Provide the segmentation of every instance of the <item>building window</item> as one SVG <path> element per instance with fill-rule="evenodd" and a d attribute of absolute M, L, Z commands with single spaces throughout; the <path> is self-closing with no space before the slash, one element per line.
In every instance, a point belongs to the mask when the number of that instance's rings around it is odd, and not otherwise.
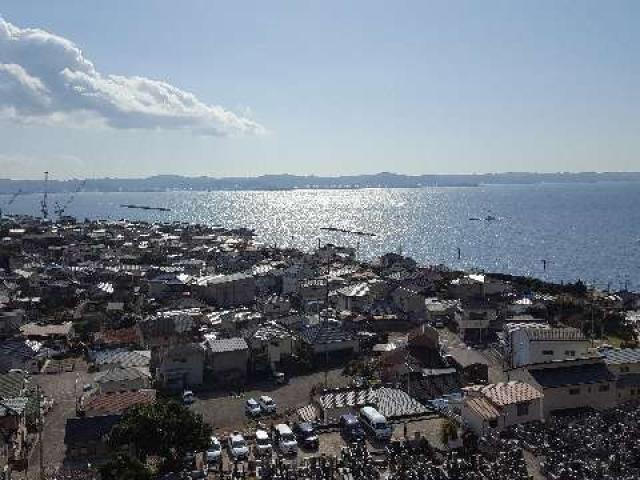
<path fill-rule="evenodd" d="M 529 403 L 518 403 L 517 406 L 517 415 L 520 416 L 525 416 L 529 414 Z"/>
<path fill-rule="evenodd" d="M 621 373 L 628 373 L 630 371 L 630 367 L 628 366 L 622 366 L 620 369 Z"/>
<path fill-rule="evenodd" d="M 491 419 L 489 422 L 489 427 L 492 428 L 497 428 L 498 424 L 498 423 L 497 419 Z"/>
<path fill-rule="evenodd" d="M 598 389 L 599 392 L 605 392 L 609 391 L 610 388 L 609 385 L 600 385 Z"/>
<path fill-rule="evenodd" d="M 579 395 L 580 393 L 580 388 L 570 388 L 569 391 L 569 395 Z"/>
<path fill-rule="evenodd" d="M 554 351 L 552 350 L 543 350 L 542 353 L 544 355 L 553 355 L 554 353 Z"/>
<path fill-rule="evenodd" d="M 569 357 L 574 357 L 576 356 L 576 352 L 572 350 L 567 350 L 569 351 L 565 351 L 565 355 Z"/>

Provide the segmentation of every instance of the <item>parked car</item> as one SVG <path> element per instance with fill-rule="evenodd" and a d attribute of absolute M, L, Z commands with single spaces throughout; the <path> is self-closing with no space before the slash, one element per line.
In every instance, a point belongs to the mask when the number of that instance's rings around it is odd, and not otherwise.
<path fill-rule="evenodd" d="M 260 415 L 262 411 L 262 410 L 259 403 L 253 398 L 249 398 L 246 402 L 245 404 L 245 408 L 246 414 L 250 416 L 251 417 L 256 417 Z"/>
<path fill-rule="evenodd" d="M 285 455 L 296 455 L 298 445 L 295 436 L 289 426 L 285 424 L 279 424 L 274 427 L 274 439 L 276 444 L 281 452 Z"/>
<path fill-rule="evenodd" d="M 271 397 L 264 395 L 259 398 L 258 402 L 261 409 L 263 411 L 268 414 L 276 412 L 277 406 L 276 404 Z"/>
<path fill-rule="evenodd" d="M 267 431 L 261 429 L 257 429 L 255 433 L 255 455 L 261 457 L 268 456 L 272 454 L 272 442 L 270 437 Z"/>
<path fill-rule="evenodd" d="M 248 459 L 249 449 L 246 441 L 241 433 L 237 432 L 233 432 L 230 436 L 228 440 L 228 448 L 230 457 L 235 461 Z"/>
<path fill-rule="evenodd" d="M 185 390 L 182 396 L 182 400 L 183 404 L 188 405 L 192 404 L 193 403 L 195 398 L 193 392 L 189 390 Z"/>
<path fill-rule="evenodd" d="M 276 384 L 285 384 L 286 382 L 286 377 L 284 373 L 282 372 L 276 371 L 274 372 L 273 373 L 273 379 Z"/>
<path fill-rule="evenodd" d="M 339 423 L 342 436 L 346 439 L 350 441 L 361 441 L 365 439 L 365 432 L 361 423 L 355 415 L 351 414 L 345 414 L 340 417 Z"/>
<path fill-rule="evenodd" d="M 360 409 L 360 420 L 367 431 L 378 441 L 387 441 L 391 439 L 393 431 L 392 427 L 387 421 L 385 417 L 374 408 L 370 406 L 365 406 Z"/>
<path fill-rule="evenodd" d="M 221 450 L 221 444 L 219 440 L 213 435 L 210 439 L 210 445 L 206 452 L 206 456 L 207 464 L 210 465 L 217 464 L 220 460 L 222 451 Z"/>
<path fill-rule="evenodd" d="M 293 431 L 299 444 L 304 448 L 314 450 L 319 448 L 319 439 L 316 433 L 313 425 L 309 422 L 300 422 L 294 424 Z"/>

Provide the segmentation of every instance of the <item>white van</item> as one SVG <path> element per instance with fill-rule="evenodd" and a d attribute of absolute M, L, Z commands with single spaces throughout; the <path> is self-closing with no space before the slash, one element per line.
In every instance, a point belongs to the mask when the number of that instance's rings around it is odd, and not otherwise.
<path fill-rule="evenodd" d="M 370 406 L 365 406 L 360 409 L 360 420 L 366 430 L 378 440 L 389 440 L 392 435 L 392 427 L 387 422 L 386 418 L 374 408 Z"/>
<path fill-rule="evenodd" d="M 288 425 L 284 424 L 277 424 L 274 429 L 275 438 L 275 442 L 282 453 L 286 455 L 296 455 L 298 450 L 297 440 L 291 429 Z"/>

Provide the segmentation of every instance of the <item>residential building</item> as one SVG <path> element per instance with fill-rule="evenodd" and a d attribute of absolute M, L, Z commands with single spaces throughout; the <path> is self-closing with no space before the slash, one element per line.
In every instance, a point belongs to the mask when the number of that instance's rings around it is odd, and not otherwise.
<path fill-rule="evenodd" d="M 510 365 L 515 368 L 525 365 L 541 363 L 559 360 L 592 356 L 592 351 L 590 342 L 578 328 L 552 328 L 547 326 L 543 328 L 528 327 L 516 328 L 509 331 L 509 342 L 510 348 L 509 355 Z"/>
<path fill-rule="evenodd" d="M 510 371 L 509 378 L 529 383 L 544 393 L 544 415 L 546 419 L 554 412 L 584 408 L 591 408 L 601 410 L 614 407 L 617 403 L 616 392 L 616 377 L 607 367 L 604 359 L 597 357 L 557 361 L 531 365 Z"/>
<path fill-rule="evenodd" d="M 198 386 L 203 383 L 203 377 L 205 357 L 205 350 L 199 343 L 187 343 L 172 346 L 166 349 L 159 350 L 152 352 L 152 370 L 155 374 L 156 381 L 164 388 L 169 390 L 180 391 L 185 388 Z"/>
<path fill-rule="evenodd" d="M 207 338 L 203 344 L 206 354 L 206 367 L 208 372 L 210 372 L 216 382 L 223 382 L 229 380 L 233 380 L 243 383 L 246 378 L 249 360 L 249 348 L 244 338 L 238 337 L 225 339 Z"/>
<path fill-rule="evenodd" d="M 529 384 L 517 381 L 485 385 L 477 385 L 464 388 L 464 398 L 461 413 L 464 422 L 477 436 L 484 436 L 492 432 L 496 432 L 513 425 L 544 420 L 543 409 L 543 393 Z"/>
<path fill-rule="evenodd" d="M 616 376 L 617 398 L 618 403 L 623 403 L 640 399 L 640 348 L 607 348 L 599 350 L 606 364 L 611 372 Z"/>

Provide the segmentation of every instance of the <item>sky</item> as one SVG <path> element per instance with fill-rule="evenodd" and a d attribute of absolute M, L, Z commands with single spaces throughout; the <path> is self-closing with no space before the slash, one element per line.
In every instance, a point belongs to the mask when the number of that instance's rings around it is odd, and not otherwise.
<path fill-rule="evenodd" d="M 223 176 L 253 176 L 265 174 L 340 175 L 389 171 L 407 174 L 525 171 L 640 171 L 640 1 L 491 0 L 463 1 L 237 1 L 187 0 L 183 1 L 79 0 L 3 0 L 0 4 L 0 178 L 40 178 L 47 169 L 53 178 L 88 177 L 135 177 L 163 174 Z"/>

